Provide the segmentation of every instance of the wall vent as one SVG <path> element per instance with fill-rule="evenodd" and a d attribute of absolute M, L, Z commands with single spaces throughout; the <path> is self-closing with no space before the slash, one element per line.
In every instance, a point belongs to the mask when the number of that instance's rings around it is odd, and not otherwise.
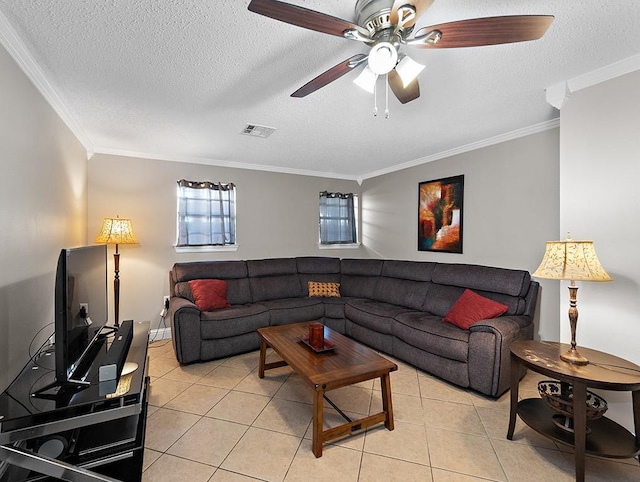
<path fill-rule="evenodd" d="M 247 135 L 257 137 L 266 138 L 270 136 L 275 130 L 275 128 L 264 126 L 252 124 L 246 124 L 240 134 Z"/>

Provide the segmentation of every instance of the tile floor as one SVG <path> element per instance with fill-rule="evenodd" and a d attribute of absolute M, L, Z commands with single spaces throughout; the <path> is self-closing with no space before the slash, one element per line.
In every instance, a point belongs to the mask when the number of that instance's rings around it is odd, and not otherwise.
<path fill-rule="evenodd" d="M 539 435 L 518 420 L 513 442 L 506 439 L 509 409 L 508 394 L 495 401 L 455 387 L 394 359 L 400 368 L 391 375 L 395 430 L 389 431 L 380 426 L 325 445 L 322 458 L 316 459 L 311 452 L 312 391 L 287 367 L 268 371 L 262 381 L 257 376 L 258 352 L 200 364 L 180 366 L 174 356 L 169 340 L 152 343 L 149 351 L 151 384 L 147 424 L 143 480 L 157 482 L 256 481 L 376 481 L 467 482 L 480 481 L 537 482 L 551 480 L 558 482 L 575 480 L 571 447 L 559 445 Z M 334 391 L 329 396 L 342 410 L 357 417 L 381 410 L 379 384 L 378 380 Z M 640 481 L 640 466 L 636 459 L 615 460 L 587 457 L 587 481 Z M 520 395 L 526 397 L 537 396 L 536 385 L 541 376 L 530 373 L 521 382 Z M 340 417 L 330 408 L 324 417 L 327 425 L 341 423 Z"/>

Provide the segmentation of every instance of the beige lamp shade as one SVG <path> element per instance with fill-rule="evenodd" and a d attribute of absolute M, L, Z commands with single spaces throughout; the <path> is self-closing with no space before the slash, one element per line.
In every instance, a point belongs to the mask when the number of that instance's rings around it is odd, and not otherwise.
<path fill-rule="evenodd" d="M 568 239 L 564 241 L 550 241 L 546 243 L 546 250 L 541 264 L 533 274 L 534 277 L 553 279 L 579 281 L 612 281 L 611 277 L 600 264 L 592 241 L 579 241 Z"/>
<path fill-rule="evenodd" d="M 576 341 L 576 333 L 578 317 L 577 302 L 577 287 L 575 281 L 612 281 L 611 277 L 600 264 L 592 241 L 580 241 L 572 240 L 569 233 L 565 241 L 550 241 L 546 243 L 546 250 L 541 264 L 533 274 L 534 277 L 571 281 L 569 288 L 569 317 L 571 333 L 571 348 L 559 357 L 564 361 L 577 365 L 585 365 L 589 363 L 588 359 L 578 352 Z"/>
<path fill-rule="evenodd" d="M 132 224 L 130 219 L 122 219 L 118 217 L 116 218 L 104 218 L 101 230 L 95 240 L 96 243 L 117 244 L 139 244 L 133 232 Z"/>

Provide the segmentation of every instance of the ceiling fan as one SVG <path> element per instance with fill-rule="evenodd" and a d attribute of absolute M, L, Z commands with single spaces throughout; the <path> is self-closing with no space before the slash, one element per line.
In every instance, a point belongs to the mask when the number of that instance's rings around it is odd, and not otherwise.
<path fill-rule="evenodd" d="M 358 78 L 353 82 L 374 93 L 377 77 L 386 74 L 389 87 L 402 104 L 418 99 L 420 93 L 417 75 L 425 68 L 400 51 L 405 45 L 424 49 L 470 47 L 512 43 L 540 39 L 555 17 L 548 15 L 525 15 L 478 18 L 450 22 L 424 27 L 413 33 L 416 21 L 430 7 L 434 0 L 358 0 L 355 7 L 355 23 L 302 7 L 275 0 L 251 0 L 248 9 L 253 12 L 290 24 L 316 31 L 361 42 L 370 47 L 369 54 L 356 54 L 319 75 L 290 95 L 294 97 L 303 97 L 327 85 L 363 64 L 367 64 Z"/>

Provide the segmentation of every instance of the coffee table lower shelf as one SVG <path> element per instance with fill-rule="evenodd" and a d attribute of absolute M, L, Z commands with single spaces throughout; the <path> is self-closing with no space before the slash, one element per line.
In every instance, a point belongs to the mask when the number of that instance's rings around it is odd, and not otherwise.
<path fill-rule="evenodd" d="M 587 454 L 610 458 L 629 458 L 636 457 L 640 452 L 640 448 L 633 434 L 617 423 L 610 419 L 603 417 L 599 419 L 588 421 L 588 426 L 592 432 L 587 435 L 585 449 Z M 519 401 L 517 407 L 517 415 L 530 427 L 541 434 L 554 440 L 572 446 L 574 445 L 574 433 L 562 430 L 553 423 L 552 417 L 556 412 L 551 409 L 543 399 L 530 398 Z"/>

